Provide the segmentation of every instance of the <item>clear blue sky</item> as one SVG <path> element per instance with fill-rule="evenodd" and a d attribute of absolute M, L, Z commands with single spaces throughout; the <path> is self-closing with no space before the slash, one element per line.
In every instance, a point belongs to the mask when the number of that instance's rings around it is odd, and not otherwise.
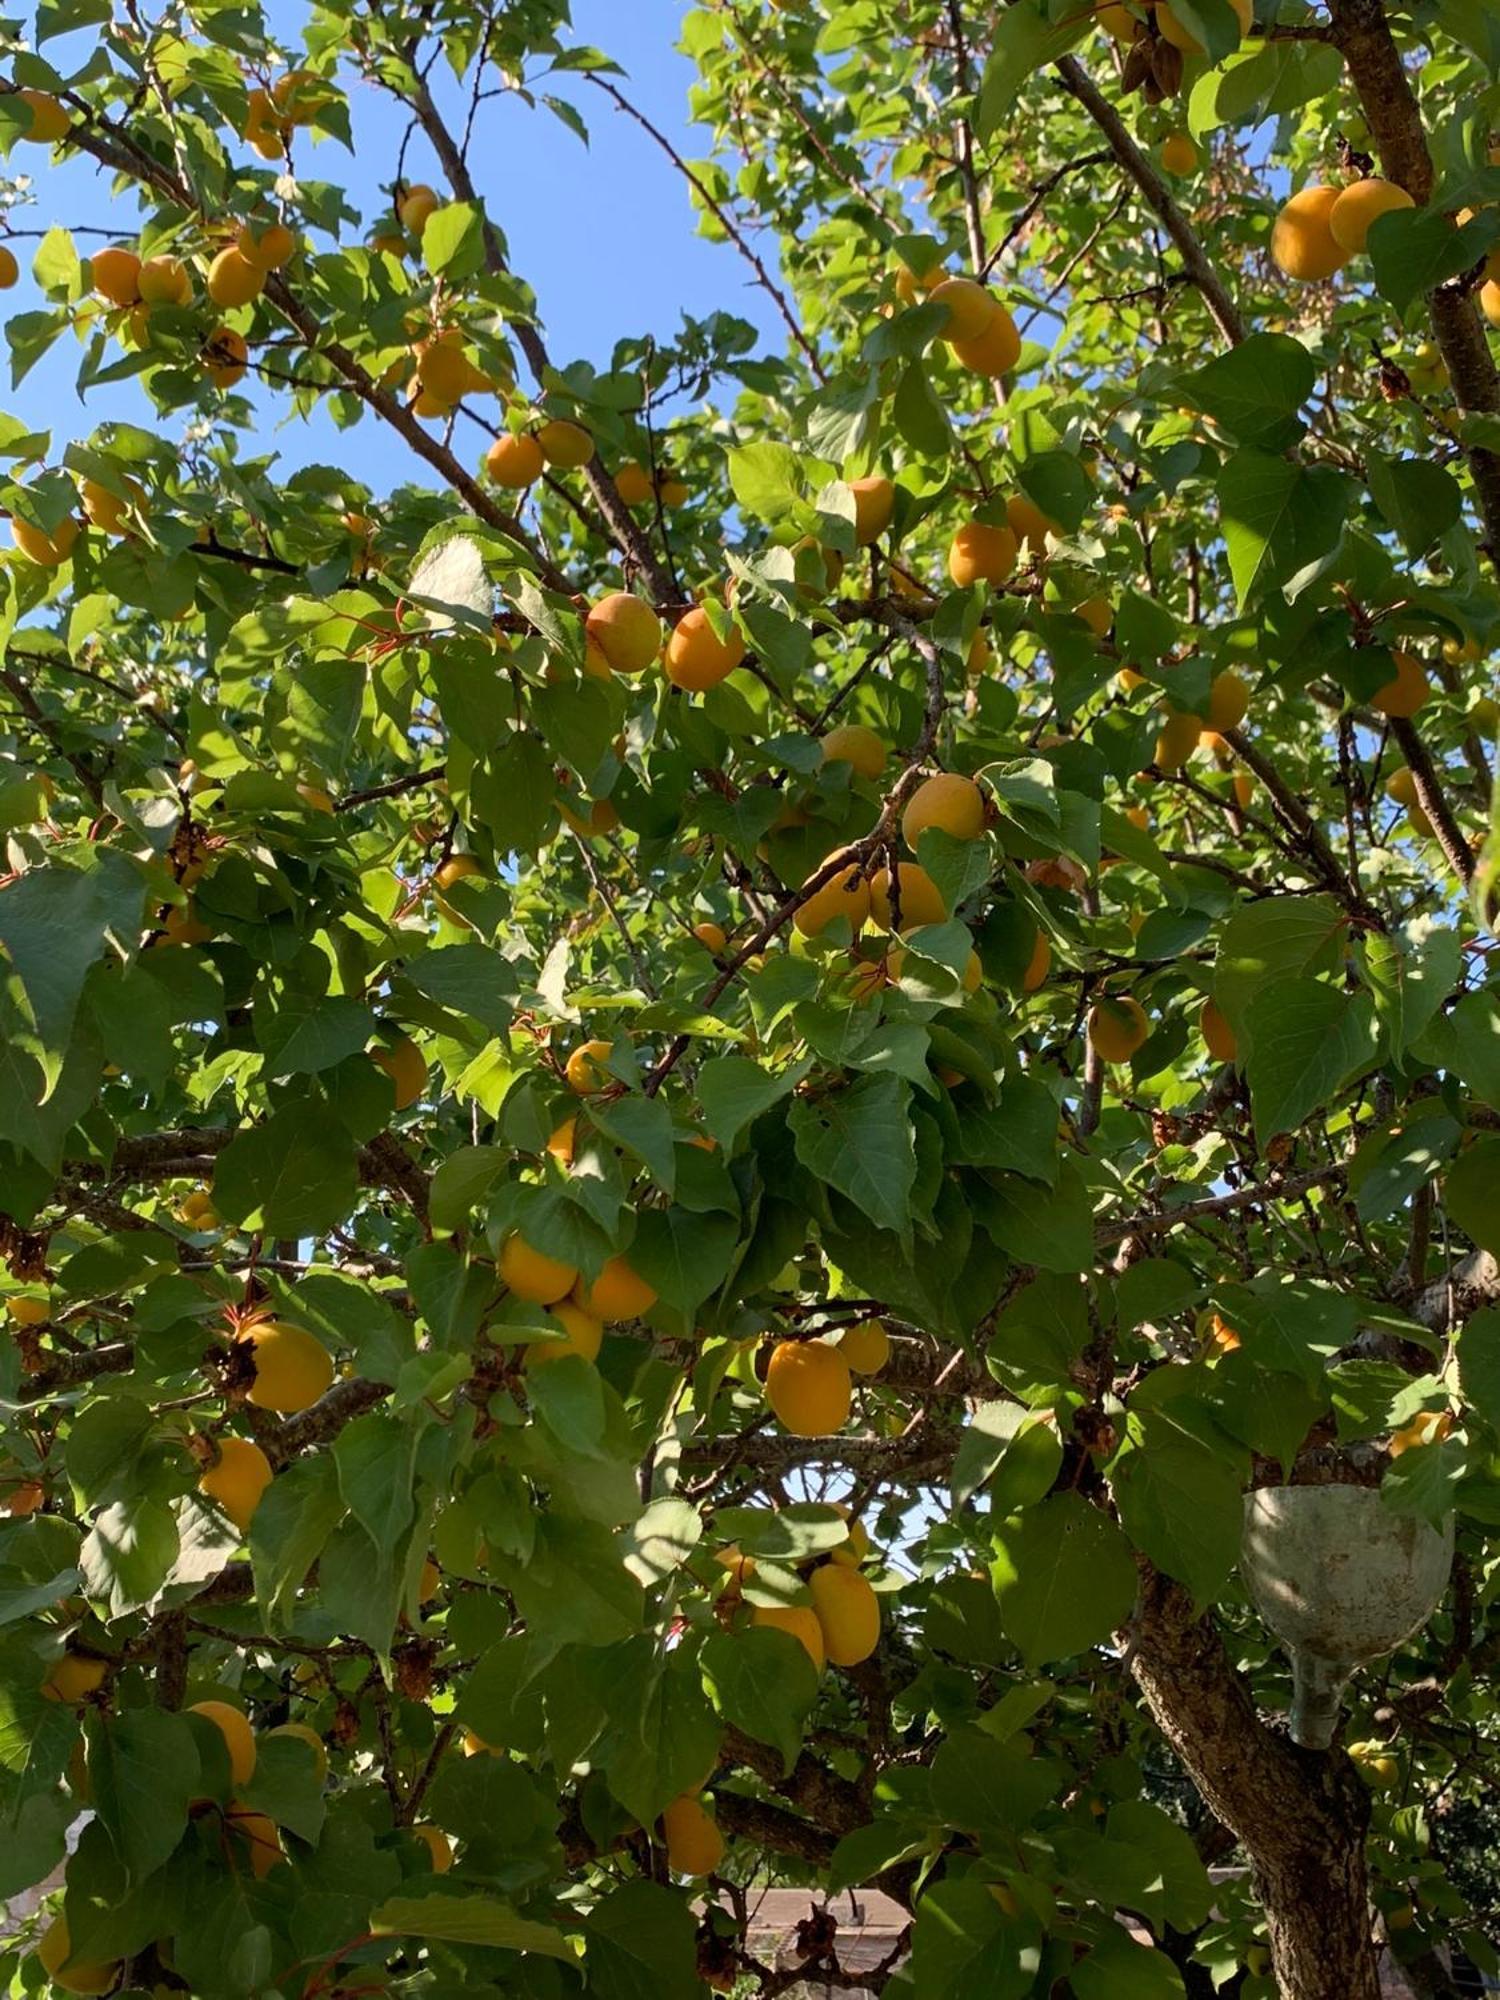
<path fill-rule="evenodd" d="M 779 348 L 782 336 L 768 301 L 746 283 L 748 271 L 732 248 L 699 239 L 685 181 L 647 134 L 579 78 L 563 75 L 540 86 L 578 105 L 591 131 L 588 149 L 552 112 L 507 95 L 482 107 L 471 158 L 478 182 L 509 241 L 513 266 L 536 289 L 552 359 L 606 362 L 616 338 L 645 332 L 670 340 L 683 314 L 727 308 L 756 323 Z M 695 70 L 674 48 L 685 0 L 573 0 L 574 41 L 603 49 L 629 73 L 620 85 L 690 160 L 706 151 L 706 136 L 688 123 L 687 94 Z M 0 405 L 54 432 L 53 454 L 105 418 L 129 418 L 176 436 L 176 418 L 159 425 L 145 398 L 128 384 L 94 391 L 82 407 L 72 392 L 79 351 L 66 337 Z M 342 434 L 322 420 L 280 422 L 283 411 L 267 403 L 267 427 L 256 447 L 280 451 L 285 470 L 313 461 L 336 463 L 380 492 L 408 477 L 428 476 L 399 441 L 369 420 Z M 299 134 L 299 171 L 343 184 L 368 221 L 383 207 L 377 188 L 392 178 L 406 120 L 389 97 L 361 86 L 351 97 L 356 158 L 330 142 L 311 149 Z M 23 144 L 11 155 L 10 172 L 33 174 L 38 204 L 13 215 L 18 228 L 64 224 L 114 227 L 128 241 L 137 227 L 133 196 L 110 200 L 108 177 L 85 158 L 51 168 L 42 149 Z M 5 317 L 40 304 L 28 277 L 33 243 L 17 244 L 24 277 L 3 302 Z M 88 39 L 79 34 L 48 45 L 44 52 L 63 71 L 88 59 Z M 419 138 L 407 152 L 407 178 L 442 181 Z M 271 17 L 289 40 L 302 16 L 296 5 L 278 0 Z M 462 425 L 456 436 L 466 455 L 478 456 L 479 432 Z"/>

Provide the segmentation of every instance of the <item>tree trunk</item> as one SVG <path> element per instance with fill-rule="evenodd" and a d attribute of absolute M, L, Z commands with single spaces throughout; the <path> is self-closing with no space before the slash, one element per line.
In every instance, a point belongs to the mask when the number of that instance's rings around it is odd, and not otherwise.
<path fill-rule="evenodd" d="M 1364 1851 L 1370 1809 L 1368 1792 L 1343 1751 L 1305 1752 L 1262 1724 L 1211 1623 L 1196 1613 L 1187 1591 L 1146 1567 L 1132 1645 L 1132 1668 L 1152 1714 L 1210 1808 L 1235 1833 L 1245 1850 L 1266 1912 L 1275 1977 L 1282 2000 L 1379 2000 L 1377 1953 L 1372 1934 Z"/>

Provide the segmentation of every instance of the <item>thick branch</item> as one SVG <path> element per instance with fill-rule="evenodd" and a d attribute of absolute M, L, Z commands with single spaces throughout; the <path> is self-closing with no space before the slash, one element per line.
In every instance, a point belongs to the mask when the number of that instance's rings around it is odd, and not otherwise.
<path fill-rule="evenodd" d="M 1418 804 L 1430 822 L 1435 836 L 1458 879 L 1467 887 L 1475 872 L 1475 857 L 1452 815 L 1437 772 L 1417 731 L 1409 719 L 1392 718 L 1390 726 L 1413 778 Z"/>

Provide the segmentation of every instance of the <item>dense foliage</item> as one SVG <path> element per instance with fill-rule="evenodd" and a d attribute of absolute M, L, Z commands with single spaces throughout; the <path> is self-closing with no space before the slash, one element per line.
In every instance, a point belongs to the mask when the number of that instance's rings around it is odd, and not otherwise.
<path fill-rule="evenodd" d="M 1482 0 L 1384 6 L 1048 0 L 718 0 L 681 19 L 704 157 L 684 160 L 554 0 L 339 0 L 273 26 L 252 6 L 52 0 L 4 28 L 9 211 L 34 291 L 11 320 L 0 735 L 0 1249 L 5 1253 L 0 1631 L 0 1894 L 67 1877 L 4 1961 L 17 1992 L 660 1996 L 787 1989 L 746 1942 L 757 1887 L 880 1885 L 913 1919 L 870 1985 L 927 1999 L 1370 1993 L 1385 1951 L 1435 1994 L 1453 1942 L 1493 1967 L 1497 1632 L 1487 1534 L 1500 1509 L 1500 1020 L 1491 810 L 1500 537 L 1500 393 L 1484 316 L 1500 324 L 1500 29 Z M 488 120 L 632 118 L 723 248 L 726 307 L 662 346 L 623 325 L 607 371 L 548 350 L 545 307 L 510 264 Z M 1375 1485 L 1395 1513 L 1460 1528 L 1453 1589 L 1424 1633 L 1356 1681 L 1332 1752 L 1287 1748 L 1288 1668 L 1236 1580 L 1244 1491 L 1297 1478 Z M 275 463 L 268 425 L 286 414 L 388 436 L 389 488 Z M 71 336 L 82 390 L 132 388 L 138 420 L 54 435 L 27 372 Z M 51 172 L 76 156 L 113 192 L 119 241 L 71 233 Z M 411 120 L 399 161 L 340 151 L 369 91 Z M 833 1928 L 800 1943 L 821 1979 L 850 1985 Z M 733 309 L 748 277 L 775 340 Z"/>

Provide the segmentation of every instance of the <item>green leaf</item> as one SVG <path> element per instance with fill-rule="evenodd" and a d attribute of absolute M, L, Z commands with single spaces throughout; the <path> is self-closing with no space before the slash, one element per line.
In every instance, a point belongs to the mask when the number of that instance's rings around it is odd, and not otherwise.
<path fill-rule="evenodd" d="M 628 1637 L 640 1628 L 643 1612 L 642 1588 L 624 1566 L 610 1531 L 596 1523 L 547 1513 L 537 1520 L 535 1546 L 529 1562 L 492 1561 L 495 1575 L 513 1591 L 518 1609 L 529 1625 L 555 1646 L 574 1641 L 588 1645 L 607 1645 Z"/>
<path fill-rule="evenodd" d="M 1281 1132 L 1295 1131 L 1310 1114 L 1327 1104 L 1344 1083 L 1373 1063 L 1376 1052 L 1372 1005 L 1367 994 L 1351 998 L 1336 987 L 1306 978 L 1273 982 L 1254 999 L 1246 1015 L 1251 1045 L 1245 1063 L 1258 1141 L 1262 1145 Z"/>
<path fill-rule="evenodd" d="M 434 1173 L 429 1192 L 429 1218 L 435 1231 L 454 1231 L 464 1226 L 475 1208 L 481 1204 L 510 1157 L 504 1149 L 494 1146 L 468 1146 L 458 1148 L 445 1158 Z"/>
<path fill-rule="evenodd" d="M 631 1646 L 612 1653 L 610 1683 L 615 1696 L 615 1724 L 595 1754 L 614 1795 L 642 1826 L 651 1826 L 672 1800 L 699 1785 L 719 1760 L 720 1726 L 692 1661 L 673 1653 L 659 1663 L 653 1639 L 645 1637 Z M 634 1676 L 628 1668 L 635 1663 L 645 1664 L 644 1678 Z"/>
<path fill-rule="evenodd" d="M 993 1509 L 1000 1514 L 1030 1506 L 1045 1497 L 1061 1468 L 1063 1451 L 1056 1427 L 1014 1402 L 996 1401 L 976 1404 L 955 1455 L 951 1482 L 954 1507 L 961 1508 L 977 1493 L 990 1488 Z"/>
<path fill-rule="evenodd" d="M 706 1128 L 726 1152 L 731 1152 L 740 1133 L 765 1111 L 785 1097 L 806 1072 L 806 1063 L 773 1075 L 748 1057 L 732 1054 L 713 1058 L 702 1066 L 698 1081 L 698 1094 Z"/>
<path fill-rule="evenodd" d="M 1156 1923 L 1164 1921 L 1182 1932 L 1193 1932 L 1206 1922 L 1213 1906 L 1215 1891 L 1208 1872 L 1187 1830 L 1159 1807 L 1144 1800 L 1124 1800 L 1110 1806 L 1107 1827 L 1108 1837 L 1131 1850 L 1151 1868 L 1154 1880 L 1143 1906 Z"/>
<path fill-rule="evenodd" d="M 689 1316 L 718 1288 L 728 1274 L 739 1232 L 737 1219 L 722 1215 L 700 1215 L 676 1206 L 666 1210 L 650 1210 L 640 1213 L 629 1253 L 630 1266 L 655 1289 L 664 1304 Z"/>
<path fill-rule="evenodd" d="M 39 1063 L 45 1080 L 44 1099 L 56 1085 L 86 977 L 106 948 L 123 957 L 135 950 L 142 926 L 145 892 L 141 871 L 124 855 L 103 845 L 95 849 L 95 865 L 86 871 L 58 865 L 29 869 L 0 891 L 0 942 L 16 976 L 11 995 L 24 1010 L 25 1025 L 16 1030 L 16 1039 Z"/>
<path fill-rule="evenodd" d="M 187 1828 L 189 1804 L 200 1786 L 199 1758 L 192 1729 L 182 1716 L 148 1706 L 108 1717 L 92 1711 L 85 1722 L 90 1800 L 130 1881 L 140 1882 L 166 1860 Z"/>
<path fill-rule="evenodd" d="M 250 1229 L 259 1228 L 269 1235 L 292 1238 L 322 1234 L 344 1220 L 356 1202 L 358 1189 L 353 1142 L 328 1113 L 311 1104 L 295 1104 L 274 1112 L 264 1123 L 237 1136 L 218 1158 L 213 1181 L 213 1204 L 221 1215 Z"/>
<path fill-rule="evenodd" d="M 1006 1632 L 1031 1667 L 1070 1657 L 1104 1642 L 1129 1617 L 1136 1596 L 1136 1568 L 1126 1536 L 1109 1517 L 1071 1492 L 1051 1496 L 1019 1517 L 1004 1522 L 995 1532 L 996 1557 L 991 1572 Z"/>
<path fill-rule="evenodd" d="M 456 282 L 471 277 L 484 266 L 483 215 L 475 204 L 450 201 L 432 213 L 423 229 L 421 241 L 423 263 L 430 274 Z"/>
<path fill-rule="evenodd" d="M 929 458 L 945 458 L 953 448 L 953 434 L 945 406 L 934 389 L 924 361 L 918 356 L 907 363 L 891 403 L 891 418 L 899 434 L 915 451 Z"/>
<path fill-rule="evenodd" d="M 662 1191 L 670 1198 L 676 1185 L 676 1143 L 670 1110 L 661 1098 L 630 1095 L 606 1102 L 601 1100 L 592 1106 L 590 1116 L 597 1128 L 643 1162 Z"/>
<path fill-rule="evenodd" d="M 1135 1545 L 1162 1571 L 1187 1585 L 1200 1606 L 1209 1604 L 1220 1594 L 1239 1558 L 1242 1506 L 1240 1473 L 1232 1462 L 1154 1415 L 1146 1417 L 1140 1444 L 1119 1459 L 1110 1477 L 1123 1526 Z"/>
<path fill-rule="evenodd" d="M 1500 216 L 1484 210 L 1461 228 L 1455 228 L 1444 207 L 1437 206 L 1397 211 L 1379 217 L 1370 229 L 1367 247 L 1376 288 L 1403 318 L 1409 306 L 1419 297 L 1478 262 L 1500 236 Z"/>
<path fill-rule="evenodd" d="M 774 526 L 792 512 L 805 492 L 800 456 L 789 446 L 767 442 L 743 446 L 728 453 L 728 474 L 737 502 L 748 516 Z"/>
<path fill-rule="evenodd" d="M 179 1550 L 178 1529 L 169 1504 L 148 1494 L 140 1494 L 113 1502 L 99 1513 L 82 1546 L 79 1560 L 87 1596 L 105 1604 L 112 1619 L 142 1608 L 152 1599 L 170 1572 Z"/>
<path fill-rule="evenodd" d="M 1070 1968 L 1069 1980 L 1077 2000 L 1183 2000 L 1185 1990 L 1180 1972 L 1164 1950 L 1145 1948 L 1113 1924 L 1101 1932 L 1089 1952 Z"/>
<path fill-rule="evenodd" d="M 929 2000 L 1023 2000 L 1035 1990 L 1040 1939 L 1034 1923 L 1007 1915 L 987 1884 L 975 1880 L 949 1878 L 938 1880 L 925 1890 L 918 1904 L 912 1942 L 913 1990 Z"/>
<path fill-rule="evenodd" d="M 1306 428 L 1297 413 L 1315 390 L 1318 365 L 1308 348 L 1288 334 L 1254 333 L 1236 347 L 1180 379 L 1178 387 L 1186 401 L 1215 419 L 1238 443 L 1276 454 L 1296 442 Z"/>
<path fill-rule="evenodd" d="M 617 1887 L 597 1903 L 585 1923 L 588 1991 L 602 2000 L 693 2000 L 702 1990 L 697 1971 L 694 1920 L 686 1898 L 653 1882 L 634 1880 Z"/>
<path fill-rule="evenodd" d="M 1464 1398 L 1484 1419 L 1493 1430 L 1500 1431 L 1500 1309 L 1486 1306 L 1470 1316 L 1458 1336 L 1458 1355 L 1461 1387 Z"/>
<path fill-rule="evenodd" d="M 1463 1151 L 1444 1179 L 1444 1198 L 1449 1215 L 1481 1249 L 1500 1253 L 1500 1136 L 1484 1137 Z"/>
<path fill-rule="evenodd" d="M 1446 469 L 1428 460 L 1413 458 L 1391 460 L 1371 449 L 1365 453 L 1367 476 L 1373 497 L 1388 525 L 1395 531 L 1410 556 L 1423 555 L 1461 518 L 1463 496 L 1456 480 Z"/>
<path fill-rule="evenodd" d="M 571 1964 L 576 1962 L 576 1951 L 566 1935 L 556 1927 L 522 1917 L 491 1893 L 480 1894 L 444 1893 L 388 1898 L 371 1912 L 370 1928 L 374 1934 L 421 1938 L 455 1944 L 481 1946 L 542 1955 Z"/>
<path fill-rule="evenodd" d="M 1029 76 L 1074 48 L 1088 30 L 1089 18 L 1068 7 L 1055 12 L 1042 0 L 1019 0 L 996 16 L 990 39 L 991 51 L 984 70 L 975 118 L 976 136 L 982 141 L 989 139 L 1008 116 Z"/>
<path fill-rule="evenodd" d="M 1337 542 L 1355 490 L 1347 476 L 1322 466 L 1307 467 L 1257 449 L 1243 448 L 1222 465 L 1217 482 L 1221 519 L 1235 591 L 1242 607 L 1258 590 L 1284 583 L 1328 553 Z"/>
<path fill-rule="evenodd" d="M 396 1549 L 415 1515 L 413 1483 L 418 1430 L 412 1423 L 377 1410 L 357 1418 L 341 1431 L 332 1445 L 343 1502 L 366 1530 L 382 1556 L 389 1557 Z"/>
<path fill-rule="evenodd" d="M 277 1476 L 265 1493 L 252 1519 L 249 1541 L 256 1596 L 269 1627 L 274 1631 L 287 1630 L 294 1614 L 297 1592 L 345 1511 L 335 1459 L 327 1452 L 298 1457 Z"/>
<path fill-rule="evenodd" d="M 254 1012 L 256 1036 L 266 1056 L 266 1075 L 273 1077 L 315 1073 L 333 1067 L 363 1050 L 374 1036 L 376 1023 L 369 1010 L 350 998 L 297 988 L 283 991 L 273 1004 L 266 995 L 257 1000 Z"/>
<path fill-rule="evenodd" d="M 799 1099 L 787 1117 L 799 1161 L 813 1174 L 849 1197 L 878 1228 L 901 1232 L 911 1225 L 910 1199 L 917 1173 L 908 1085 L 895 1076 L 867 1076 L 847 1089 L 834 1090 L 815 1100 Z"/>
<path fill-rule="evenodd" d="M 705 1641 L 700 1658 L 705 1683 L 724 1722 L 779 1750 L 785 1770 L 790 1771 L 799 1753 L 807 1718 L 818 1696 L 818 1674 L 805 1648 L 790 1634 L 767 1626 L 736 1633 L 715 1633 Z"/>

